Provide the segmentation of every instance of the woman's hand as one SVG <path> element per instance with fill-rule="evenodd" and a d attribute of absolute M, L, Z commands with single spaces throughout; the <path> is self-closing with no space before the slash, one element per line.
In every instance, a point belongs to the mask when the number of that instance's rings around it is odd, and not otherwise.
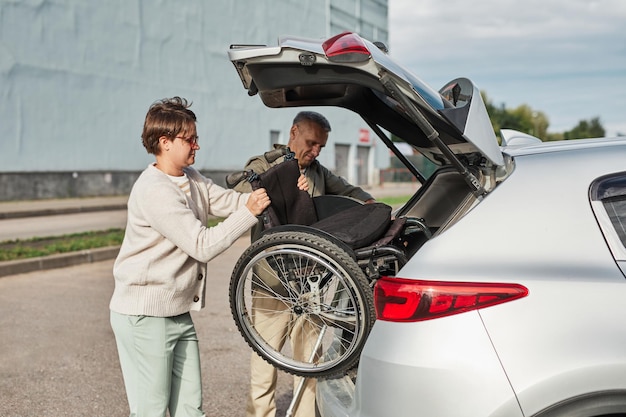
<path fill-rule="evenodd" d="M 249 198 L 246 204 L 246 206 L 253 215 L 258 216 L 270 205 L 271 201 L 264 188 L 259 189 L 255 190 L 251 193 Z"/>
<path fill-rule="evenodd" d="M 303 191 L 308 191 L 309 188 L 307 178 L 302 174 L 300 174 L 297 184 L 298 188 Z"/>

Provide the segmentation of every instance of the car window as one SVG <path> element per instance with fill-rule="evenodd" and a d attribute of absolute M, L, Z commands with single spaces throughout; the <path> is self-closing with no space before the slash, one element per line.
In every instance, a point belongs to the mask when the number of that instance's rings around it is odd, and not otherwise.
<path fill-rule="evenodd" d="M 592 183 L 590 190 L 590 196 L 592 207 L 607 241 L 614 255 L 617 260 L 626 260 L 626 172 L 622 172 L 601 177 Z"/>

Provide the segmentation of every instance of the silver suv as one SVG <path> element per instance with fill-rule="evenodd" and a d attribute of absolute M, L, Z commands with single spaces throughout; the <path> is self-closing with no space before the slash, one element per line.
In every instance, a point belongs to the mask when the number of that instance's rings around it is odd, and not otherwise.
<path fill-rule="evenodd" d="M 626 416 L 626 204 L 626 138 L 606 138 L 545 143 L 515 131 L 502 131 L 498 142 L 477 87 L 468 79 L 454 79 L 437 92 L 389 58 L 383 45 L 373 44 L 350 32 L 325 40 L 284 37 L 275 47 L 233 46 L 228 53 L 246 89 L 270 107 L 341 106 L 359 114 L 423 185 L 395 217 L 420 218 L 428 227 L 430 237 L 417 244 L 408 243 L 408 261 L 392 276 L 384 276 L 372 282 L 376 319 L 362 351 L 356 371 L 326 376 L 318 381 L 317 407 L 321 417 L 359 417 L 596 416 Z M 390 133 L 402 139 L 438 169 L 427 175 L 406 159 L 391 140 Z"/>

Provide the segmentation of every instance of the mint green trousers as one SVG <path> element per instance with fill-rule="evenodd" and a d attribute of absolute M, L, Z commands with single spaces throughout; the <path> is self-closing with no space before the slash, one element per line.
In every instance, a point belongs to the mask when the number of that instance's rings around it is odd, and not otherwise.
<path fill-rule="evenodd" d="M 202 395 L 201 372 L 197 334 L 189 313 L 173 317 L 130 316 L 111 312 L 110 319 L 116 342 L 130 410 L 130 417 L 165 417 L 168 409 L 171 417 L 206 417 L 202 410 Z"/>

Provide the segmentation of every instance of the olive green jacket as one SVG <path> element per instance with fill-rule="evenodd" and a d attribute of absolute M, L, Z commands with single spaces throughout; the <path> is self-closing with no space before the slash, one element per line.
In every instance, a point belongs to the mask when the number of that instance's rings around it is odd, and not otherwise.
<path fill-rule="evenodd" d="M 348 196 L 362 201 L 366 201 L 373 198 L 370 194 L 366 192 L 361 188 L 350 184 L 343 178 L 334 174 L 316 160 L 307 168 L 304 174 L 307 179 L 309 188 L 308 192 L 313 197 L 327 194 Z M 270 163 L 263 155 L 258 155 L 249 159 L 244 169 L 253 171 L 258 174 L 266 171 L 271 167 L 284 161 L 285 157 L 281 157 Z M 233 188 L 240 192 L 251 192 L 251 187 L 248 182 L 244 181 Z M 274 149 L 286 148 L 286 145 L 274 145 Z"/>

